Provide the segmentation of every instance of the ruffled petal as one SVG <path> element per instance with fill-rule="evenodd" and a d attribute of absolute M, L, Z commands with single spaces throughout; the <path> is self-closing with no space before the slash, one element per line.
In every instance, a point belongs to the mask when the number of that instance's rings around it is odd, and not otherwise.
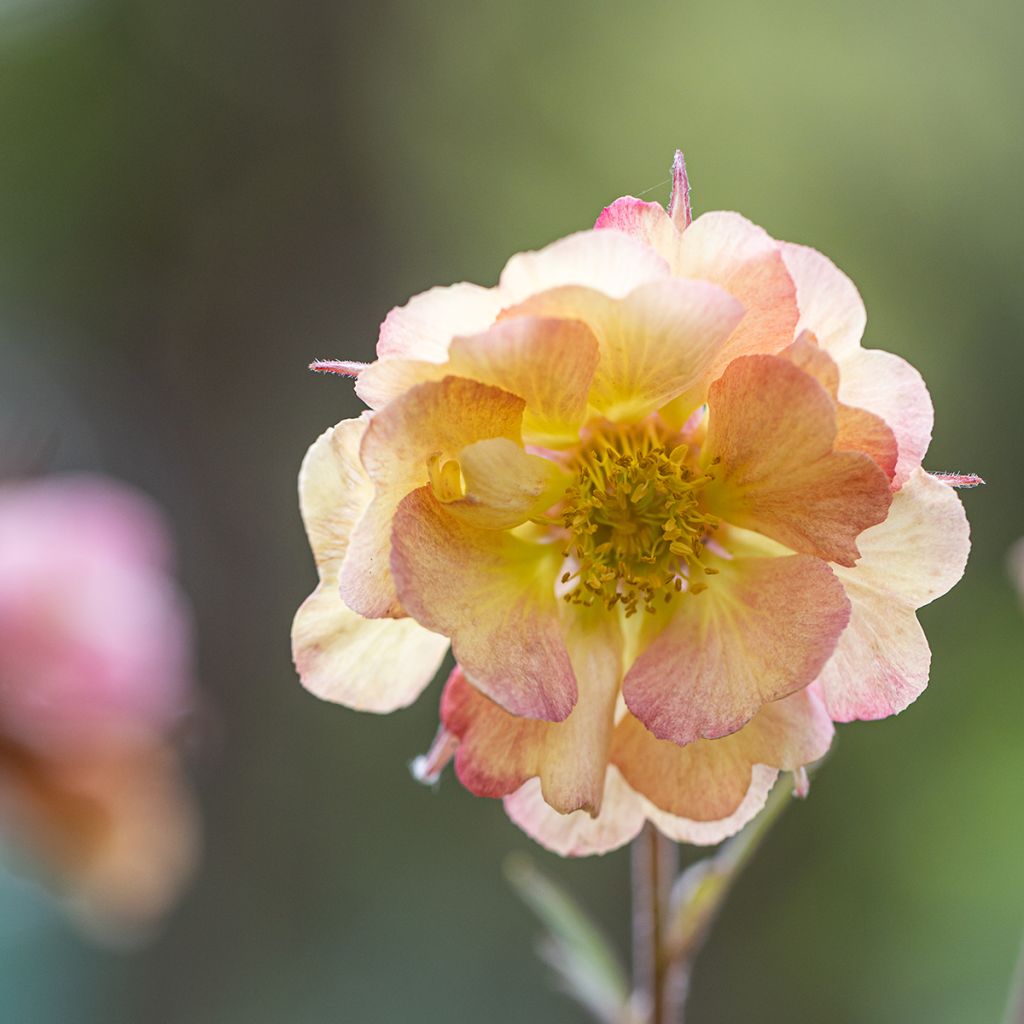
<path fill-rule="evenodd" d="M 673 269 L 678 261 L 681 241 L 680 231 L 672 221 L 665 208 L 658 203 L 644 201 L 627 195 L 616 200 L 602 211 L 594 226 L 596 230 L 616 230 L 645 243 L 663 258 Z"/>
<path fill-rule="evenodd" d="M 443 380 L 419 385 L 389 404 L 371 418 L 360 446 L 360 459 L 374 486 L 374 496 L 354 529 L 340 573 L 341 597 L 352 609 L 369 618 L 400 617 L 402 613 L 389 568 L 392 519 L 399 502 L 411 491 L 429 482 L 431 460 L 456 459 L 462 449 L 476 441 L 499 436 L 518 442 L 524 401 L 495 387 L 449 376 Z"/>
<path fill-rule="evenodd" d="M 648 818 L 663 835 L 672 840 L 697 845 L 715 845 L 737 833 L 754 818 L 763 808 L 778 776 L 777 771 L 764 765 L 755 765 L 752 771 L 750 787 L 736 810 L 726 818 L 710 821 L 698 821 L 668 814 L 641 798 Z"/>
<path fill-rule="evenodd" d="M 553 548 L 524 542 L 507 532 L 474 528 L 449 513 L 428 488 L 421 488 L 404 498 L 394 519 L 392 569 L 403 606 L 425 627 L 451 637 L 454 656 L 475 686 L 511 713 L 552 721 L 564 721 L 577 701 L 577 685 L 559 623 L 559 606 L 553 588 L 560 553 Z"/>
<path fill-rule="evenodd" d="M 573 614 L 566 638 L 580 687 L 579 700 L 566 722 L 554 723 L 513 716 L 479 692 L 467 681 L 459 667 L 451 675 L 442 700 L 441 720 L 448 732 L 459 738 L 455 769 L 462 784 L 479 796 L 498 797 L 512 793 L 531 777 L 539 777 L 544 800 L 562 814 L 582 809 L 594 815 L 600 810 L 617 694 L 621 675 L 621 640 L 616 618 L 596 613 L 588 616 Z"/>
<path fill-rule="evenodd" d="M 743 315 L 743 307 L 723 289 L 705 282 L 671 279 L 640 287 L 619 302 L 597 291 L 578 287 L 559 288 L 533 297 L 502 315 L 517 316 L 526 313 L 580 320 L 592 330 L 601 349 L 590 397 L 590 404 L 611 420 L 636 420 L 684 393 L 691 393 L 691 408 L 703 402 L 702 382 L 721 347 Z"/>
<path fill-rule="evenodd" d="M 873 459 L 860 452 L 834 450 L 837 431 L 834 401 L 815 379 L 782 357 L 750 356 L 735 360 L 709 391 L 708 437 L 705 452 L 716 478 L 707 488 L 707 501 L 716 514 L 737 525 L 758 531 L 796 550 L 846 565 L 854 564 L 858 556 L 856 537 L 866 528 L 884 520 L 891 500 L 889 481 Z"/>
<path fill-rule="evenodd" d="M 614 767 L 608 767 L 600 813 L 596 818 L 582 810 L 562 815 L 544 800 L 539 779 L 530 780 L 514 793 L 504 798 L 504 806 L 510 820 L 546 849 L 563 856 L 582 856 L 605 853 L 623 846 L 635 838 L 645 823 L 646 815 L 643 801 L 628 785 Z"/>
<path fill-rule="evenodd" d="M 482 331 L 495 321 L 503 303 L 498 291 L 467 283 L 460 283 L 449 287 L 435 287 L 414 297 L 403 306 L 392 310 L 381 325 L 377 347 L 378 358 L 385 359 L 397 357 L 443 363 L 447 356 L 448 345 L 453 337 Z"/>
<path fill-rule="evenodd" d="M 968 523 L 960 500 L 953 489 L 918 468 L 895 496 L 887 521 L 865 532 L 861 539 L 862 558 L 857 567 L 836 569 L 852 604 L 850 623 L 820 677 L 830 715 L 837 721 L 882 718 L 905 709 L 927 685 L 930 660 L 929 646 L 914 611 L 947 592 L 962 577 L 970 545 Z"/>
<path fill-rule="evenodd" d="M 796 285 L 800 317 L 795 329 L 795 335 L 807 330 L 814 334 L 824 349 L 838 361 L 856 351 L 866 325 L 866 311 L 858 291 L 849 278 L 821 253 L 806 246 L 784 243 L 782 249 L 786 266 Z"/>
<path fill-rule="evenodd" d="M 622 297 L 643 284 L 669 276 L 669 266 L 656 252 L 642 242 L 616 231 L 584 231 L 563 238 L 538 251 L 522 253 L 512 257 L 502 272 L 499 286 L 506 306 L 516 304 L 537 293 L 568 285 L 578 285 L 594 289 L 612 297 Z"/>
<path fill-rule="evenodd" d="M 300 507 L 321 581 L 297 612 L 292 629 L 292 655 L 303 685 L 317 696 L 361 710 L 387 712 L 412 703 L 433 678 L 448 648 L 448 639 L 428 631 L 413 620 L 368 620 L 347 608 L 338 592 L 338 570 L 348 546 L 352 528 L 373 496 L 373 486 L 359 459 L 359 446 L 368 423 L 366 419 L 344 421 L 323 434 L 308 451 L 299 475 Z"/>
<path fill-rule="evenodd" d="M 673 605 L 644 620 L 641 652 L 625 676 L 623 691 L 628 708 L 658 738 L 682 745 L 702 738 L 717 739 L 739 730 L 762 706 L 804 688 L 815 678 L 831 654 L 849 618 L 849 604 L 839 581 L 825 562 L 804 555 L 776 557 L 739 557 L 714 563 L 722 569 L 705 592 L 695 596 L 684 593 Z"/>
<path fill-rule="evenodd" d="M 525 402 L 523 429 L 525 439 L 532 444 L 549 444 L 576 440 L 587 410 L 587 399 L 599 357 L 598 341 L 586 325 L 576 320 L 523 316 L 500 322 L 483 334 L 456 339 L 451 346 L 450 373 L 497 386 L 522 398 Z"/>
<path fill-rule="evenodd" d="M 812 686 L 764 707 L 740 730 L 721 739 L 697 741 L 683 746 L 655 738 L 633 715 L 628 714 L 617 724 L 610 757 L 631 787 L 664 812 L 696 821 L 714 821 L 728 818 L 738 810 L 752 785 L 755 764 L 791 771 L 822 758 L 830 746 L 834 728 L 822 700 Z"/>
<path fill-rule="evenodd" d="M 431 632 L 412 619 L 366 619 L 347 607 L 340 598 L 335 573 L 325 576 L 316 590 L 298 609 L 292 627 L 293 658 L 303 686 L 317 697 L 362 711 L 386 713 L 412 704 L 431 681 L 439 668 L 449 646 L 448 638 Z"/>
<path fill-rule="evenodd" d="M 839 362 L 840 371 L 839 400 L 847 405 L 866 410 L 882 418 L 895 435 L 898 453 L 892 484 L 899 488 L 921 464 L 930 443 L 934 418 L 932 403 L 924 382 L 917 370 L 900 357 L 881 350 L 858 348 Z"/>

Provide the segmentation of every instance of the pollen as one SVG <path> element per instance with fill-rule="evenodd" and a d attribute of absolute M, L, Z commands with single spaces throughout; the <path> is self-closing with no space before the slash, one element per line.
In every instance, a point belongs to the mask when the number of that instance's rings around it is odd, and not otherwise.
<path fill-rule="evenodd" d="M 567 492 L 560 520 L 572 539 L 565 553 L 576 561 L 576 570 L 563 574 L 562 583 L 578 580 L 564 600 L 588 606 L 599 600 L 609 609 L 621 604 L 628 618 L 641 609 L 654 613 L 658 602 L 668 603 L 684 590 L 694 596 L 708 588 L 704 578 L 717 572 L 701 563 L 705 538 L 717 528 L 719 520 L 702 509 L 700 492 L 713 476 L 695 474 L 688 465 L 689 448 L 686 444 L 671 445 L 647 427 L 608 435 L 597 433 L 578 457 L 576 479 Z"/>

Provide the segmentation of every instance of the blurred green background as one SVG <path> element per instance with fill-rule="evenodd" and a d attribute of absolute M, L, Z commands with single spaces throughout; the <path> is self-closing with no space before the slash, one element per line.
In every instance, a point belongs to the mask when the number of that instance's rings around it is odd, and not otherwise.
<path fill-rule="evenodd" d="M 321 704 L 301 690 L 289 662 L 289 619 L 315 579 L 295 503 L 295 475 L 305 448 L 326 426 L 358 410 L 348 383 L 306 374 L 311 357 L 370 358 L 379 321 L 391 306 L 437 282 L 493 282 L 506 256 L 589 225 L 605 203 L 626 192 L 664 200 L 673 148 L 686 149 L 697 211 L 735 207 L 776 234 L 828 252 L 859 284 L 870 312 L 867 343 L 908 357 L 929 381 L 938 415 L 929 468 L 981 472 L 989 487 L 966 495 L 976 545 L 964 584 L 922 615 L 935 652 L 931 689 L 912 710 L 884 723 L 845 726 L 807 804 L 793 807 L 741 882 L 698 965 L 690 1021 L 972 1024 L 998 1020 L 1024 923 L 1024 620 L 1003 568 L 1006 547 L 1024 531 L 1022 205 L 1024 95 L 1019 62 L 1022 7 L 1007 0 L 705 2 L 567 3 L 291 3 L 284 0 L 0 0 L 0 431 L 56 435 L 53 468 L 98 468 L 140 484 L 171 510 L 200 630 L 200 669 L 208 700 L 196 730 L 195 773 L 207 824 L 202 873 L 152 944 L 131 954 L 85 946 L 30 883 L 0 882 L 0 1019 L 18 1024 L 273 1024 L 583 1020 L 547 983 L 532 950 L 538 928 L 501 878 L 506 852 L 532 847 L 492 802 L 473 799 L 448 776 L 436 793 L 412 783 L 406 765 L 434 735 L 438 684 L 412 710 L 380 719 Z M 625 948 L 628 856 L 564 863 L 534 847 L 538 862 L 583 897 Z"/>

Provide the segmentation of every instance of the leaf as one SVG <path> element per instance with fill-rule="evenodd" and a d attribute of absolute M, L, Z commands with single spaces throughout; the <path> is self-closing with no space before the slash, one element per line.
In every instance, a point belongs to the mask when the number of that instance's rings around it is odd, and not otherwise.
<path fill-rule="evenodd" d="M 629 987 L 625 971 L 602 931 L 573 898 L 539 870 L 526 854 L 512 854 L 505 861 L 505 875 L 524 902 L 536 913 L 548 930 L 541 943 L 539 953 L 555 971 L 564 989 L 604 1024 L 621 1024 L 628 1019 Z"/>

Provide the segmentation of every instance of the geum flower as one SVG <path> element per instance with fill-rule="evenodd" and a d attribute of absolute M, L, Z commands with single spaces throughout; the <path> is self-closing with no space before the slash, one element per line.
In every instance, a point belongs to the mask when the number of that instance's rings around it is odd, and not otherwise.
<path fill-rule="evenodd" d="M 170 905 L 193 867 L 197 838 L 193 801 L 182 777 L 171 735 L 189 705 L 191 693 L 191 622 L 187 607 L 170 573 L 171 547 L 163 517 L 150 501 L 121 483 L 98 476 L 74 475 L 0 485 L 0 838 L 10 841 L 23 864 L 58 893 L 81 923 L 104 938 L 132 938 Z"/>
<path fill-rule="evenodd" d="M 502 798 L 512 819 L 549 848 L 575 854 L 606 850 L 630 840 L 648 818 L 673 839 L 711 843 L 737 830 L 760 809 L 779 771 L 796 771 L 826 754 L 836 721 L 880 718 L 903 710 L 926 686 L 930 652 L 914 611 L 950 588 L 963 573 L 969 543 L 966 519 L 955 491 L 920 468 L 933 425 L 930 400 L 919 374 L 898 356 L 859 347 L 866 314 L 855 287 L 815 250 L 778 242 L 736 213 L 708 213 L 690 222 L 684 166 L 678 158 L 670 210 L 627 196 L 604 210 L 595 227 L 509 261 L 495 289 L 466 284 L 430 290 L 390 313 L 381 328 L 375 364 L 313 364 L 357 377 L 356 391 L 373 410 L 327 431 L 311 448 L 300 475 L 301 507 L 322 580 L 294 620 L 294 655 L 304 685 L 322 697 L 365 710 L 389 711 L 413 701 L 439 667 L 450 639 L 457 664 L 441 697 L 442 730 L 418 772 L 433 779 L 453 751 L 460 781 L 475 794 Z"/>

